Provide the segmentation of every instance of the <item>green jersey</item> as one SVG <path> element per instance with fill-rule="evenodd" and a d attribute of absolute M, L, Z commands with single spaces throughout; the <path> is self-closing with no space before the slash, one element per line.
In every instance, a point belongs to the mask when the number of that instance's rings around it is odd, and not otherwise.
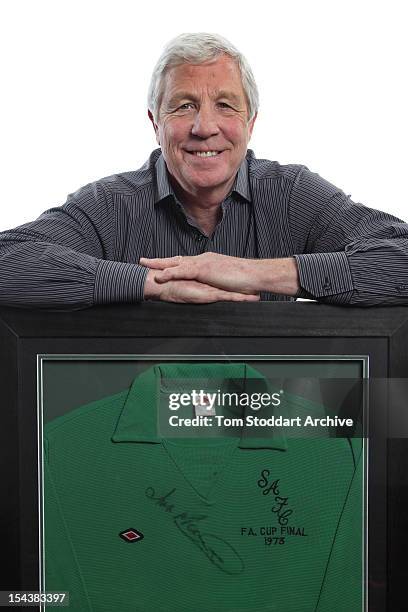
<path fill-rule="evenodd" d="M 191 439 L 162 437 L 158 423 L 158 409 L 174 390 L 175 379 L 191 380 L 197 389 L 200 380 L 260 378 L 259 374 L 245 364 L 189 364 L 161 364 L 141 373 L 128 390 L 77 409 L 45 426 L 44 434 L 45 590 L 70 592 L 70 610 L 81 612 L 355 612 L 362 610 L 362 453 L 346 439 L 326 438 L 299 439 L 286 437 L 272 428 L 270 436 L 252 437 L 244 427 L 240 435 Z"/>

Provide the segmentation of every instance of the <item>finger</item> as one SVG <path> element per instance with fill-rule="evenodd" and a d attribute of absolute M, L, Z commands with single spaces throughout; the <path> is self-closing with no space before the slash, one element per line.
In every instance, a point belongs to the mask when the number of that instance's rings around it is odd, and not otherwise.
<path fill-rule="evenodd" d="M 182 265 L 176 267 L 168 268 L 157 273 L 156 272 L 155 278 L 157 282 L 162 283 L 167 282 L 173 280 L 193 280 L 196 278 L 197 272 L 194 267 L 186 266 L 182 264 Z"/>
<path fill-rule="evenodd" d="M 183 259 L 182 256 L 174 256 L 176 257 L 162 258 L 146 258 L 142 257 L 139 261 L 140 264 L 150 268 L 155 269 L 163 270 L 163 269 L 179 265 Z"/>
<path fill-rule="evenodd" d="M 205 304 L 227 301 L 240 302 L 255 302 L 259 301 L 260 297 L 259 295 L 251 295 L 228 292 L 221 291 L 217 292 L 210 291 L 205 291 L 201 290 L 192 294 L 188 293 L 185 295 L 178 296 L 174 301 L 186 303 Z"/>
<path fill-rule="evenodd" d="M 225 291 L 221 291 L 217 293 L 217 301 L 228 301 L 251 302 L 255 302 L 260 300 L 259 294 L 245 294 L 233 292 Z"/>
<path fill-rule="evenodd" d="M 208 298 L 209 301 L 241 301 L 252 302 L 260 300 L 260 294 L 248 294 L 237 292 L 220 289 L 207 285 L 200 283 L 195 283 L 199 293 L 203 297 Z"/>

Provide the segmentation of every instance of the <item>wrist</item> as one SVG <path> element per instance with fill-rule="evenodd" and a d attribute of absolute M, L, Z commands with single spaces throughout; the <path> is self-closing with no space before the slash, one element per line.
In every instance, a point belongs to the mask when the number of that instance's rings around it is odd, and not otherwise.
<path fill-rule="evenodd" d="M 155 281 L 155 271 L 151 269 L 148 273 L 145 280 L 144 289 L 144 300 L 151 300 L 158 299 L 160 294 L 160 284 Z"/>
<path fill-rule="evenodd" d="M 300 288 L 299 281 L 299 276 L 297 263 L 294 257 L 288 258 L 259 260 L 260 264 L 258 278 L 259 291 L 264 291 L 279 294 L 294 296 L 297 294 Z"/>

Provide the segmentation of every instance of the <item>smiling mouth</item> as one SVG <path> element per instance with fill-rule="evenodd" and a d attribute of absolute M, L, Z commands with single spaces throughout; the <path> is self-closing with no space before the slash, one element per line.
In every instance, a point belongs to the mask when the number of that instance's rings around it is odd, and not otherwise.
<path fill-rule="evenodd" d="M 223 152 L 224 151 L 188 151 L 188 153 L 196 157 L 203 158 L 212 158 L 217 156 Z"/>

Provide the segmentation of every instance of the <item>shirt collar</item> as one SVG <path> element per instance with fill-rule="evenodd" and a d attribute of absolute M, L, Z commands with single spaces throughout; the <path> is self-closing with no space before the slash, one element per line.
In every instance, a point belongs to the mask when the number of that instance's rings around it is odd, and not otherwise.
<path fill-rule="evenodd" d="M 244 363 L 222 364 L 202 363 L 198 364 L 160 364 L 148 369 L 135 379 L 126 398 L 121 414 L 112 437 L 113 442 L 161 443 L 162 440 L 158 432 L 158 416 L 159 396 L 163 380 L 170 379 L 188 379 L 189 382 L 207 377 L 211 380 L 222 378 L 227 379 L 261 379 L 266 385 L 267 382 L 258 371 Z M 278 450 L 287 450 L 287 444 L 285 436 L 274 428 L 268 428 L 270 436 L 262 438 L 256 438 L 251 435 L 251 427 L 243 427 L 238 445 L 242 448 L 264 448 Z M 246 414 L 255 414 L 251 409 L 247 407 Z"/>
<path fill-rule="evenodd" d="M 158 202 L 169 196 L 176 198 L 168 177 L 167 167 L 162 154 L 160 154 L 155 164 L 156 181 L 157 187 L 156 202 Z M 248 164 L 245 157 L 238 170 L 231 193 L 235 192 L 248 201 L 251 201 L 251 197 L 248 176 Z"/>

